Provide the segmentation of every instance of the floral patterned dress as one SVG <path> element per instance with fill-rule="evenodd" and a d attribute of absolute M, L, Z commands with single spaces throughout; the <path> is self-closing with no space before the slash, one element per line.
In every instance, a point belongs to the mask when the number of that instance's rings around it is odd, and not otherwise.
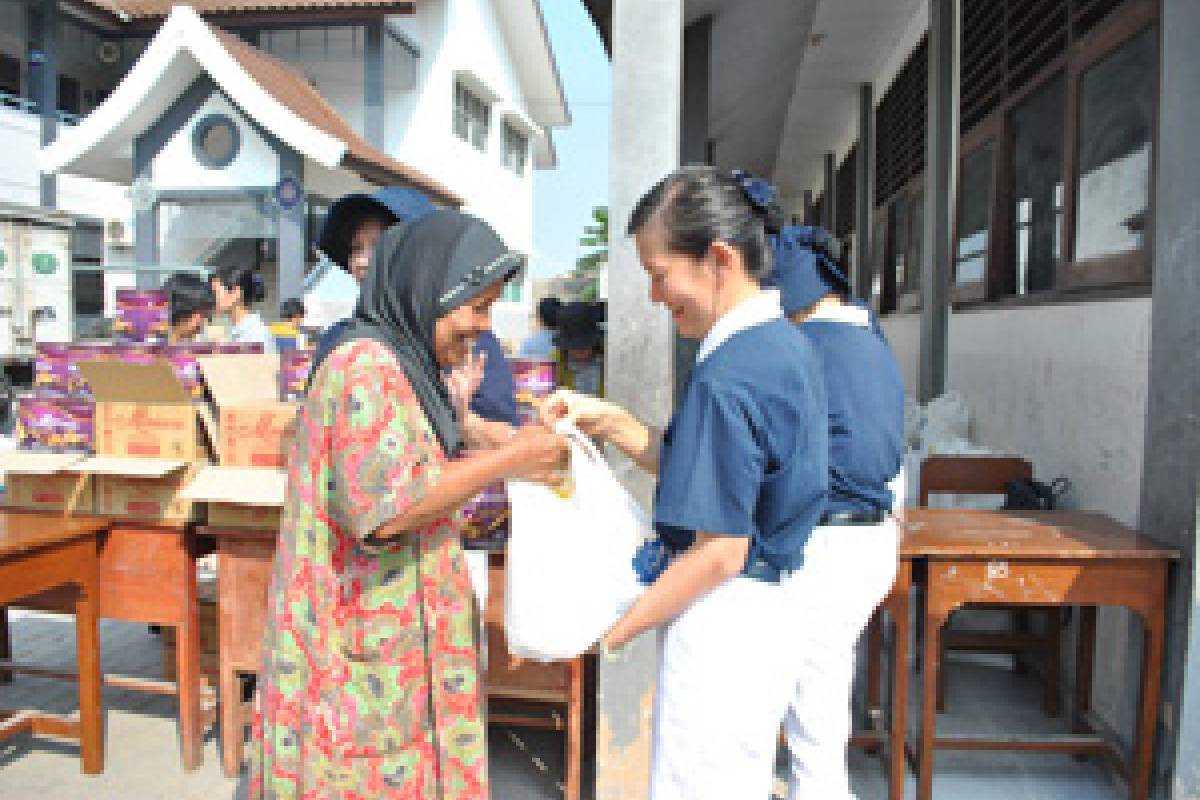
<path fill-rule="evenodd" d="M 448 517 L 419 532 L 374 544 L 369 535 L 420 498 L 437 480 L 446 459 L 398 361 L 382 344 L 362 339 L 340 345 L 320 368 L 301 413 L 289 470 L 288 495 L 271 586 L 250 773 L 249 797 L 270 800 L 367 800 L 471 800 L 488 797 L 487 758 L 469 579 L 460 545 L 460 516 Z"/>

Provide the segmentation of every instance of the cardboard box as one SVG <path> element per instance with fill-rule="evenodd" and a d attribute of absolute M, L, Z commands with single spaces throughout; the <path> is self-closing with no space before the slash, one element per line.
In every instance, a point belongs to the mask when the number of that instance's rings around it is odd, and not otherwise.
<path fill-rule="evenodd" d="M 214 448 L 220 465 L 235 467 L 281 468 L 286 465 L 294 433 L 298 405 L 277 400 L 279 360 L 275 355 L 229 355 L 200 359 L 200 366 L 207 386 L 217 408 L 217 430 Z"/>
<path fill-rule="evenodd" d="M 98 455 L 173 460 L 185 462 L 205 460 L 207 453 L 202 428 L 190 395 L 167 363 L 160 359 L 148 364 L 101 361 L 83 362 L 78 366 L 96 399 L 95 430 L 95 450 Z"/>
<path fill-rule="evenodd" d="M 85 458 L 80 454 L 63 454 L 8 451 L 0 455 L 0 469 L 4 469 L 6 494 L 5 503 L 8 507 L 44 511 L 60 511 L 66 514 L 93 514 L 93 482 L 90 475 L 74 471 L 74 467 Z"/>
<path fill-rule="evenodd" d="M 92 451 L 94 442 L 94 402 L 85 398 L 38 394 L 18 396 L 16 407 L 16 425 L 15 436 L 19 449 L 87 453 Z"/>
<path fill-rule="evenodd" d="M 197 473 L 197 467 L 181 461 L 103 456 L 96 456 L 80 462 L 75 468 L 94 476 L 94 511 L 97 515 L 142 520 L 148 522 L 182 523 L 192 521 L 198 508 L 193 501 L 183 496 L 182 491 Z"/>
<path fill-rule="evenodd" d="M 115 296 L 116 302 L 116 311 L 112 326 L 114 334 L 120 341 L 137 342 L 165 342 L 169 327 L 169 298 L 166 290 L 132 289 L 118 289 Z"/>
<path fill-rule="evenodd" d="M 286 475 L 282 470 L 239 467 L 209 466 L 201 469 L 181 494 L 185 499 L 208 503 L 208 524 L 212 526 L 270 530 L 279 530 L 286 493 Z"/>

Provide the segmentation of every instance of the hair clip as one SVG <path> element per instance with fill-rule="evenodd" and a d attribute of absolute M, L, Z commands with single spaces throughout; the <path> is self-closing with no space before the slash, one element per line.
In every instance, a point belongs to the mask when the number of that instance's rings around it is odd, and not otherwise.
<path fill-rule="evenodd" d="M 732 174 L 748 201 L 761 212 L 769 212 L 776 201 L 777 195 L 775 187 L 764 179 L 756 177 L 743 170 L 734 170 Z"/>

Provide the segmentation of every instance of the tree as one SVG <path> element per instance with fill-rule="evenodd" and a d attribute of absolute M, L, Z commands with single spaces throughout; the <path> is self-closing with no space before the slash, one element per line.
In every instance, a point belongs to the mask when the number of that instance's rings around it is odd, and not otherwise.
<path fill-rule="evenodd" d="M 584 235 L 579 239 L 580 246 L 593 249 L 577 259 L 575 273 L 578 277 L 589 278 L 589 285 L 580 298 L 587 301 L 597 300 L 598 291 L 597 282 L 599 271 L 607 264 L 608 258 L 609 230 L 608 209 L 603 206 L 593 207 L 591 224 L 584 227 Z"/>

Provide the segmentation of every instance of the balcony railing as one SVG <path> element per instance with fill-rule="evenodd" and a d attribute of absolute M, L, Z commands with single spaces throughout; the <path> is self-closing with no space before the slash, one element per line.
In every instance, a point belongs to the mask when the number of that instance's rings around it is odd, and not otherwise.
<path fill-rule="evenodd" d="M 8 92 L 0 91 L 0 107 L 33 114 L 39 114 L 39 105 L 36 101 L 17 95 Z M 60 110 L 57 113 L 57 118 L 60 123 L 66 125 L 77 125 L 82 115 Z"/>

